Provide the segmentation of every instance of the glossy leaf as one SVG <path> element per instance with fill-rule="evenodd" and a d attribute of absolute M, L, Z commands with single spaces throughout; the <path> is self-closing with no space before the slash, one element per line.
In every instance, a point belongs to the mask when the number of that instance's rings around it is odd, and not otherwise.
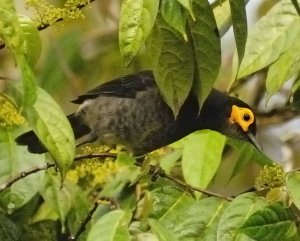
<path fill-rule="evenodd" d="M 300 59 L 299 55 L 300 49 L 300 44 L 298 41 L 294 44 L 281 55 L 280 56 L 277 60 L 277 61 L 272 64 L 269 69 L 266 81 L 266 87 L 268 94 L 269 98 L 270 97 L 274 94 L 281 89 L 285 82 L 289 80 L 294 75 L 298 73 L 300 69 Z"/>
<path fill-rule="evenodd" d="M 247 21 L 246 8 L 245 10 L 246 5 L 244 0 L 229 0 L 231 12 L 232 25 L 233 27 L 236 45 L 237 52 L 239 61 L 239 65 L 240 64 L 242 60 L 244 55 L 247 37 Z"/>
<path fill-rule="evenodd" d="M 243 224 L 248 218 L 252 214 L 258 210 L 262 209 L 267 205 L 266 202 L 259 198 L 253 193 L 247 193 L 239 196 L 232 201 L 225 210 L 220 220 L 217 232 L 217 241 L 249 241 L 253 240 L 244 235 L 240 233 L 239 230 Z"/>
<path fill-rule="evenodd" d="M 25 115 L 27 120 L 30 124 L 36 134 L 43 144 L 49 151 L 57 165 L 63 177 L 64 177 L 65 173 L 69 168 L 72 163 L 74 158 L 75 148 L 75 144 L 74 135 L 70 124 L 65 115 L 57 104 L 48 93 L 40 88 L 38 90 L 38 96 L 37 100 L 33 106 L 30 106 L 25 109 Z M 17 90 L 21 88 L 16 87 L 16 92 L 19 97 L 23 95 Z"/>
<path fill-rule="evenodd" d="M 14 129 L 10 130 L 0 128 L 0 186 L 6 183 L 17 176 L 21 173 L 29 170 L 35 167 L 39 167 L 45 165 L 45 159 L 44 155 L 35 155 L 28 152 L 25 147 L 20 146 L 16 145 L 14 140 L 21 132 Z M 8 213 L 10 213 L 19 208 L 25 204 L 37 193 L 39 189 L 44 176 L 44 171 L 40 171 L 23 178 L 12 184 L 13 185 L 0 193 L 0 201 L 5 208 L 6 208 Z"/>
<path fill-rule="evenodd" d="M 209 184 L 216 172 L 221 160 L 223 150 L 225 143 L 226 137 L 214 131 L 205 130 L 196 132 L 188 136 L 184 140 L 184 146 L 182 160 L 182 169 L 184 178 L 187 183 L 194 186 L 204 188 Z"/>
<path fill-rule="evenodd" d="M 187 17 L 185 13 L 182 8 L 181 4 L 177 1 L 162 0 L 160 6 L 162 16 L 167 23 L 172 27 L 181 33 L 184 39 L 187 41 L 187 36 L 185 26 L 186 25 Z"/>
<path fill-rule="evenodd" d="M 158 17 L 157 22 L 160 30 L 159 32 L 160 36 L 153 36 L 154 38 L 158 38 L 157 43 L 160 47 L 161 50 L 155 62 L 154 73 L 156 81 L 167 103 L 173 111 L 176 117 L 181 106 L 186 99 L 192 86 L 194 73 L 193 55 L 190 44 L 183 40 L 182 36 L 175 30 L 165 23 L 162 17 Z"/>
<path fill-rule="evenodd" d="M 295 9 L 290 0 L 284 0 L 279 2 L 263 17 L 257 22 L 253 30 L 248 35 L 245 54 L 238 73 L 238 78 L 241 78 L 261 69 L 267 66 L 279 58 L 278 57 L 295 43 L 297 42 L 300 31 L 300 19 Z M 236 55 L 234 61 L 234 68 L 233 72 L 235 73 L 238 65 Z"/>
<path fill-rule="evenodd" d="M 293 215 L 289 209 L 284 207 L 279 203 L 274 203 L 268 206 L 267 206 L 262 209 L 257 211 L 250 216 L 242 226 L 240 229 L 240 232 L 244 233 L 253 239 L 259 241 L 279 240 L 283 241 L 288 240 L 296 235 L 297 229 L 294 221 L 295 219 Z"/>
<path fill-rule="evenodd" d="M 122 3 L 119 26 L 119 44 L 122 57 L 126 66 L 129 66 L 133 59 L 138 53 L 145 42 L 153 26 L 156 16 L 158 10 L 159 0 L 124 0 Z"/>
<path fill-rule="evenodd" d="M 300 194 L 299 190 L 300 182 L 300 172 L 298 171 L 296 172 L 291 172 L 287 174 L 286 179 L 286 187 L 291 199 L 298 209 L 300 209 Z"/>
<path fill-rule="evenodd" d="M 206 98 L 210 92 L 217 77 L 221 63 L 221 48 L 219 35 L 216 23 L 212 9 L 208 1 L 206 0 L 194 0 L 193 3 L 193 9 L 196 17 L 196 21 L 189 19 L 189 26 L 191 33 L 192 40 L 191 41 L 196 58 L 195 63 L 196 61 L 197 70 L 198 74 L 195 78 L 194 89 L 199 99 L 199 103 L 203 103 Z"/>
<path fill-rule="evenodd" d="M 108 213 L 101 218 L 97 220 L 95 224 L 93 225 L 92 226 L 89 232 L 87 237 L 87 241 L 93 241 L 98 240 L 101 236 L 101 241 L 128 241 L 130 240 L 128 228 L 129 223 L 131 218 L 131 214 L 125 211 L 121 210 L 116 210 Z"/>

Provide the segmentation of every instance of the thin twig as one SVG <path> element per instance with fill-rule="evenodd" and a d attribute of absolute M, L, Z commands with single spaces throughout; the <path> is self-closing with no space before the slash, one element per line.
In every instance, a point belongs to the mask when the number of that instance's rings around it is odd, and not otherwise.
<path fill-rule="evenodd" d="M 76 155 L 74 159 L 74 161 L 78 161 L 84 159 L 101 158 L 111 157 L 116 158 L 117 156 L 117 154 L 115 153 L 107 153 L 103 152 L 105 153 L 96 153 L 84 154 Z"/>
<path fill-rule="evenodd" d="M 174 182 L 183 187 L 193 191 L 199 192 L 208 196 L 211 197 L 211 196 L 220 198 L 224 199 L 228 201 L 232 201 L 233 199 L 232 197 L 228 197 L 220 195 L 220 194 L 209 191 L 205 189 L 200 188 L 192 186 L 188 184 L 173 177 L 172 176 L 165 173 L 161 173 L 160 176 L 168 179 Z"/>
<path fill-rule="evenodd" d="M 78 230 L 74 236 L 72 235 L 68 237 L 68 240 L 72 241 L 76 241 L 79 237 L 86 229 L 87 224 L 89 223 L 92 218 L 93 215 L 97 208 L 100 204 L 106 204 L 110 206 L 112 210 L 120 206 L 119 205 L 114 199 L 105 197 L 100 199 L 99 199 L 95 202 L 93 207 L 88 213 L 86 217 L 82 223 L 81 224 Z M 109 202 L 107 203 L 104 202 Z"/>
<path fill-rule="evenodd" d="M 26 171 L 24 171 L 20 173 L 6 182 L 1 185 L 0 186 L 0 193 L 11 186 L 16 182 L 32 174 L 36 173 L 40 171 L 46 170 L 50 168 L 55 167 L 55 164 L 53 163 L 47 163 L 46 165 L 39 167 L 35 167 L 30 169 Z"/>
<path fill-rule="evenodd" d="M 42 24 L 37 27 L 38 31 L 41 31 L 49 27 L 51 25 L 49 24 Z M 91 3 L 95 1 L 96 0 L 91 0 L 86 4 L 81 4 L 77 5 L 77 9 L 81 9 Z M 65 20 L 63 18 L 59 18 L 57 19 L 56 19 L 55 23 Z M 0 49 L 4 48 L 5 47 L 5 43 L 1 43 L 0 45 Z"/>

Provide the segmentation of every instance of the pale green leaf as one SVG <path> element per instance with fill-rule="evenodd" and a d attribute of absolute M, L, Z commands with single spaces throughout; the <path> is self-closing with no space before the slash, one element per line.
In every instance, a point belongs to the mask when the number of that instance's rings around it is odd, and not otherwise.
<path fill-rule="evenodd" d="M 182 160 L 182 169 L 185 181 L 189 184 L 197 187 L 204 188 L 209 184 L 216 172 L 221 160 L 223 150 L 225 143 L 226 137 L 216 132 L 208 130 L 199 131 L 189 135 L 184 140 L 184 146 Z"/>
<path fill-rule="evenodd" d="M 49 202 L 43 202 L 38 208 L 38 209 L 35 213 L 33 217 L 31 217 L 31 223 L 39 222 L 42 221 L 47 220 L 51 220 L 55 221 L 59 219 L 59 217 L 56 211 L 53 209 L 51 207 L 48 203 Z"/>
<path fill-rule="evenodd" d="M 160 31 L 160 36 L 152 36 L 157 39 L 157 43 L 160 47 L 161 50 L 155 62 L 154 71 L 155 78 L 164 98 L 176 116 L 178 113 L 180 108 L 186 99 L 191 89 L 193 81 L 194 71 L 194 67 L 192 50 L 190 44 L 185 41 L 178 32 L 165 23 L 162 17 L 158 17 L 157 21 Z"/>
<path fill-rule="evenodd" d="M 150 226 L 153 233 L 158 237 L 159 241 L 170 241 L 170 240 L 174 241 L 178 241 L 178 240 L 174 234 L 173 231 L 170 230 L 161 225 L 160 223 L 153 219 L 149 219 L 148 222 Z"/>
<path fill-rule="evenodd" d="M 299 4 L 297 0 L 291 0 L 299 16 L 300 16 L 300 8 Z"/>
<path fill-rule="evenodd" d="M 42 44 L 38 29 L 37 28 L 33 21 L 29 18 L 24 16 L 20 16 L 19 19 L 20 26 L 23 32 L 24 36 L 24 42 L 23 42 L 25 54 L 27 59 L 28 64 L 32 67 L 35 65 L 40 56 L 42 48 Z"/>
<path fill-rule="evenodd" d="M 177 161 L 181 158 L 182 154 L 182 149 L 175 149 L 174 151 L 169 154 L 168 154 L 164 156 L 159 160 L 160 166 L 167 174 L 171 174 L 170 173 L 172 169 L 175 165 Z"/>
<path fill-rule="evenodd" d="M 75 144 L 74 135 L 70 124 L 65 115 L 58 105 L 47 92 L 40 88 L 38 88 L 38 96 L 36 101 L 34 105 L 26 107 L 24 110 L 27 121 L 28 121 L 36 134 L 43 144 L 51 154 L 61 173 L 64 178 L 65 173 L 69 168 L 73 161 L 75 152 Z M 16 94 L 19 98 L 23 95 L 18 91 L 20 90 L 19 85 L 16 89 Z"/>
<path fill-rule="evenodd" d="M 269 68 L 267 77 L 266 82 L 266 87 L 268 94 L 269 98 L 270 97 L 278 91 L 279 91 L 285 82 L 289 80 L 292 76 L 298 73 L 300 69 L 300 58 L 299 54 L 300 50 L 300 44 L 298 40 L 295 44 L 294 44 L 281 55 L 280 56 Z"/>
<path fill-rule="evenodd" d="M 21 26 L 12 1 L 8 0 L 3 0 L 0 11 L 0 36 L 4 41 L 7 47 L 13 52 L 18 66 L 20 67 L 23 84 L 23 88 L 24 92 L 23 97 L 23 102 L 22 104 L 26 107 L 33 105 L 36 100 L 37 96 L 36 90 L 37 88 L 34 75 L 28 61 L 28 56 L 31 51 L 35 51 L 33 49 L 29 50 L 28 39 L 29 41 L 28 35 L 26 32 L 29 28 L 25 29 L 25 35 Z"/>
<path fill-rule="evenodd" d="M 253 30 L 249 32 L 244 57 L 239 69 L 238 78 L 241 78 L 257 71 L 267 66 L 273 62 L 285 51 L 298 40 L 298 38 L 300 31 L 300 19 L 293 5 L 290 0 L 282 0 L 277 3 L 270 11 L 257 22 Z M 234 74 L 237 69 L 237 59 L 235 54 L 233 72 Z"/>
<path fill-rule="evenodd" d="M 259 198 L 253 193 L 248 193 L 241 195 L 234 199 L 228 206 L 225 210 L 220 220 L 217 232 L 217 241 L 249 241 L 253 240 L 243 234 L 239 233 L 239 230 L 245 221 L 255 212 L 265 207 L 267 204 L 266 202 Z"/>
<path fill-rule="evenodd" d="M 219 70 L 221 63 L 221 48 L 219 35 L 216 23 L 212 9 L 208 1 L 206 0 L 194 0 L 193 3 L 193 9 L 196 17 L 196 21 L 189 19 L 189 25 L 191 33 L 192 40 L 191 41 L 196 58 L 195 62 L 196 62 L 198 76 L 195 76 L 194 90 L 198 97 L 199 103 L 203 103 L 209 94 L 218 75 Z"/>
<path fill-rule="evenodd" d="M 187 9 L 193 19 L 195 20 L 195 18 L 192 5 L 192 0 L 177 0 L 181 5 Z"/>
<path fill-rule="evenodd" d="M 257 211 L 250 216 L 242 226 L 239 231 L 247 235 L 253 239 L 259 241 L 265 241 L 274 240 L 287 241 L 296 235 L 297 229 L 294 221 L 295 219 L 292 213 L 288 208 L 284 208 L 281 203 L 274 203 L 268 206 L 267 206 L 262 209 Z"/>
<path fill-rule="evenodd" d="M 256 162 L 261 166 L 269 165 L 273 165 L 274 162 L 267 156 L 262 152 L 260 151 L 250 143 L 231 138 L 227 138 L 227 144 L 231 146 L 239 152 L 239 155 L 237 159 L 237 163 L 232 173 L 232 177 L 236 175 L 240 171 L 251 161 L 255 161 Z"/>
<path fill-rule="evenodd" d="M 158 0 L 124 0 L 122 3 L 119 25 L 119 44 L 122 57 L 126 66 L 130 65 L 133 59 L 138 53 L 143 46 L 153 26 L 156 16 L 158 10 L 159 2 Z"/>
<path fill-rule="evenodd" d="M 15 139 L 20 133 L 20 129 L 19 131 L 13 130 L 8 130 L 0 128 L 0 188 L 2 183 L 4 184 L 22 173 L 22 172 L 27 171 L 35 167 L 39 167 L 45 165 L 45 157 L 42 155 L 35 155 L 27 152 L 26 147 L 19 146 L 15 144 Z M 12 186 L 0 193 L 0 201 L 7 210 L 10 213 L 19 208 L 28 202 L 38 191 L 42 180 L 44 175 L 44 171 L 40 171 L 23 178 L 12 184 Z"/>
<path fill-rule="evenodd" d="M 116 210 L 108 213 L 96 221 L 96 222 L 91 228 L 89 232 L 87 237 L 87 241 L 95 241 L 101 239 L 101 241 L 128 241 L 130 240 L 128 228 L 129 223 L 131 218 L 131 214 L 128 212 L 121 210 Z"/>
<path fill-rule="evenodd" d="M 187 36 L 185 27 L 187 19 L 187 17 L 180 4 L 178 1 L 176 1 L 162 0 L 160 5 L 161 13 L 165 21 L 172 27 L 181 33 L 184 39 L 187 41 Z"/>
<path fill-rule="evenodd" d="M 300 172 L 298 171 L 296 172 L 291 172 L 287 174 L 286 179 L 286 187 L 289 194 L 293 202 L 299 210 L 300 208 L 300 194 L 299 190 L 300 184 Z"/>
<path fill-rule="evenodd" d="M 231 12 L 231 16 L 235 39 L 237 52 L 239 61 L 239 65 L 240 64 L 242 60 L 244 55 L 247 37 L 247 21 L 246 8 L 245 10 L 246 4 L 244 0 L 229 0 Z"/>
<path fill-rule="evenodd" d="M 56 214 L 59 218 L 61 222 L 63 231 L 64 231 L 64 228 L 66 217 L 72 206 L 72 203 L 75 197 L 74 192 L 70 185 L 65 181 L 64 181 L 62 185 L 61 178 L 56 172 L 51 173 L 53 172 L 47 171 L 44 180 L 40 189 L 40 193 L 44 200 L 50 208 L 51 210 L 55 211 Z"/>

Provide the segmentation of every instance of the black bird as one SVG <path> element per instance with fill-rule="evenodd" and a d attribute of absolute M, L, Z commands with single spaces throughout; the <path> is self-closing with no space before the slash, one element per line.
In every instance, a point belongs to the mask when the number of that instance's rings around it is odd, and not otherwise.
<path fill-rule="evenodd" d="M 236 98 L 231 97 L 221 92 L 214 89 L 212 91 L 203 104 L 200 113 L 198 101 L 195 95 L 192 91 L 181 108 L 177 117 L 175 118 L 170 108 L 163 99 L 156 84 L 152 71 L 147 70 L 138 73 L 118 78 L 103 84 L 78 97 L 73 103 L 80 104 L 79 108 L 77 112 L 68 116 L 70 122 L 74 132 L 75 137 L 82 144 L 97 141 L 102 144 L 122 144 L 136 155 L 142 155 L 171 143 L 197 130 L 204 129 L 209 129 L 217 131 L 227 136 L 250 142 L 259 149 L 261 149 L 255 138 L 256 130 L 256 121 L 252 110 L 247 104 Z M 42 153 L 47 151 L 32 130 L 16 138 L 16 142 L 21 145 L 27 145 L 30 152 L 35 153 Z"/>

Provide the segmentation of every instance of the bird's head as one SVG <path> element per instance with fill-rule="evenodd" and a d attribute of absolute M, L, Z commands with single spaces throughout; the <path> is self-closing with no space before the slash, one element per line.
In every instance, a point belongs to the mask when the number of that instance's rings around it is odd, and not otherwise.
<path fill-rule="evenodd" d="M 223 93 L 216 90 L 213 90 L 204 103 L 201 109 L 200 116 L 200 122 L 203 129 L 211 129 L 219 132 L 229 137 L 242 140 L 247 141 L 254 145 L 257 149 L 261 150 L 261 147 L 255 137 L 256 133 L 256 120 L 255 115 L 250 106 L 238 99 L 227 95 Z"/>

